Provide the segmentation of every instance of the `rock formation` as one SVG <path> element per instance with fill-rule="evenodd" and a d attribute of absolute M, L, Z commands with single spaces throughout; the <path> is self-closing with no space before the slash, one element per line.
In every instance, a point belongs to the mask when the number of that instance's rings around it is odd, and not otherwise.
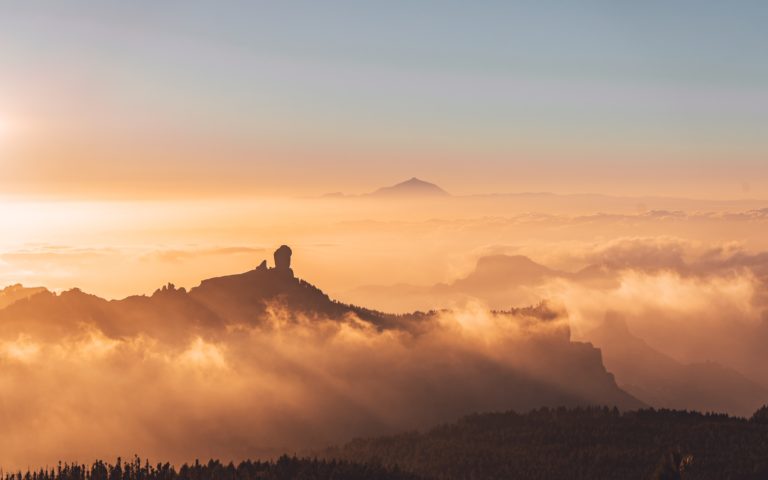
<path fill-rule="evenodd" d="M 287 245 L 281 245 L 274 253 L 275 271 L 293 276 L 293 273 L 290 267 L 292 251 Z"/>

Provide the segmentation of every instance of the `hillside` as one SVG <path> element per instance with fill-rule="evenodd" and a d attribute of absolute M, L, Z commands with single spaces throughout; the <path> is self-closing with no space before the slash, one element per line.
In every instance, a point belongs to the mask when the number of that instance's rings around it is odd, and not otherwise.
<path fill-rule="evenodd" d="M 540 409 L 523 415 L 513 412 L 479 414 L 420 433 L 412 432 L 393 436 L 355 440 L 341 447 L 322 452 L 324 457 L 361 461 L 379 461 L 386 466 L 397 465 L 404 470 L 443 479 L 459 480 L 472 479 L 574 479 L 652 479 L 655 467 L 666 453 L 678 449 L 685 455 L 692 454 L 693 461 L 684 478 L 693 480 L 752 479 L 768 479 L 768 425 L 756 414 L 752 421 L 721 415 L 706 415 L 694 412 L 662 410 L 645 410 L 621 413 L 614 409 L 593 407 L 584 409 Z"/>
<path fill-rule="evenodd" d="M 768 391 L 745 377 L 738 372 L 714 362 L 683 364 L 653 348 L 630 331 L 625 320 L 614 315 L 609 317 L 597 328 L 586 335 L 603 353 L 605 363 L 618 378 L 622 388 L 658 408 L 687 409 L 700 411 L 725 412 L 742 416 L 749 416 L 768 400 Z"/>
<path fill-rule="evenodd" d="M 605 407 L 538 409 L 522 415 L 514 412 L 473 414 L 453 423 L 438 426 L 424 432 L 411 432 L 388 436 L 353 440 L 345 445 L 314 452 L 310 457 L 300 458 L 283 455 L 275 460 L 249 460 L 225 463 L 215 460 L 175 466 L 169 463 L 151 464 L 136 457 L 131 461 L 112 464 L 97 461 L 90 465 L 60 463 L 58 468 L 42 468 L 34 472 L 4 474 L 2 480 L 29 478 L 40 480 L 318 480 L 468 480 L 472 479 L 543 480 L 567 479 L 611 480 L 615 479 L 760 480 L 768 478 L 768 409 L 766 405 L 748 419 L 675 410 L 643 410 L 624 413 Z"/>
<path fill-rule="evenodd" d="M 259 461 L 245 460 L 236 465 L 231 462 L 225 464 L 217 460 L 211 460 L 206 463 L 183 464 L 178 469 L 169 463 L 160 463 L 151 466 L 148 461 L 144 463 L 137 456 L 132 462 L 122 462 L 119 457 L 114 465 L 99 460 L 88 466 L 77 464 L 61 464 L 55 469 L 47 467 L 33 472 L 27 471 L 22 478 L 40 480 L 224 480 L 418 480 L 422 477 L 393 468 L 386 468 L 377 463 L 362 464 L 342 461 L 324 461 L 313 459 L 290 457 L 284 455 L 274 461 Z M 12 473 L 1 476 L 0 480 L 17 480 L 17 474 Z"/>

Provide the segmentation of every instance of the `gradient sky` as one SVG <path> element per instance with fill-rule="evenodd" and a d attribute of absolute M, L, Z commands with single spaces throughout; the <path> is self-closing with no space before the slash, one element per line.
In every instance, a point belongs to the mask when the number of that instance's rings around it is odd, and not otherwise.
<path fill-rule="evenodd" d="M 86 197 L 249 193 L 302 195 L 333 191 L 360 192 L 415 176 L 435 181 L 454 193 L 533 191 L 665 194 L 723 198 L 768 197 L 768 3 L 759 1 L 536 2 L 394 1 L 381 2 L 335 1 L 69 1 L 0 1 L 0 194 L 57 194 Z"/>

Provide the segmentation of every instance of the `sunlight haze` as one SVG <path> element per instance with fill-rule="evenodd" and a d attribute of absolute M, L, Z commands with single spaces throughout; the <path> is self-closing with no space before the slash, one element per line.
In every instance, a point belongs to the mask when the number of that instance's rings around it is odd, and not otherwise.
<path fill-rule="evenodd" d="M 0 0 L 0 480 L 605 480 L 768 479 L 768 1 L 408 1 Z"/>

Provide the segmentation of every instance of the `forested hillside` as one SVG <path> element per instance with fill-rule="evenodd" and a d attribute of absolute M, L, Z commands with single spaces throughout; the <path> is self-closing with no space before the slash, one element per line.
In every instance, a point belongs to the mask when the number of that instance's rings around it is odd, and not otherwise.
<path fill-rule="evenodd" d="M 136 457 L 132 462 L 123 463 L 119 458 L 114 465 L 99 460 L 89 466 L 77 464 L 60 465 L 55 468 L 3 474 L 2 480 L 295 480 L 418 480 L 420 476 L 403 472 L 396 468 L 387 468 L 374 464 L 360 464 L 343 461 L 325 461 L 284 456 L 274 461 L 243 461 L 236 465 L 232 463 L 224 464 L 216 460 L 211 460 L 206 463 L 185 464 L 177 469 L 168 463 L 152 465 Z"/>
<path fill-rule="evenodd" d="M 722 480 L 763 480 L 768 478 L 768 407 L 763 407 L 749 419 L 694 412 L 665 410 L 644 410 L 621 413 L 615 408 L 588 407 L 571 409 L 538 409 L 522 415 L 514 412 L 469 415 L 455 423 L 440 426 L 424 433 L 414 432 L 385 437 L 355 440 L 342 447 L 331 448 L 307 458 L 283 456 L 274 461 L 243 461 L 236 465 L 215 460 L 176 467 L 166 462 L 153 465 L 136 457 L 130 462 L 110 464 L 98 460 L 89 466 L 75 463 L 24 472 L 4 472 L 0 480 L 419 480 L 585 479 Z"/>
<path fill-rule="evenodd" d="M 356 440 L 342 447 L 325 452 L 326 457 L 360 461 L 379 461 L 386 466 L 397 465 L 405 470 L 442 479 L 652 479 L 661 460 L 671 452 L 679 451 L 683 458 L 690 454 L 693 460 L 684 473 L 684 479 L 768 479 L 768 410 L 762 409 L 749 420 L 725 415 L 665 410 L 644 410 L 621 413 L 615 409 L 593 407 L 570 409 L 539 409 L 523 415 L 512 412 L 480 414 L 467 417 L 456 423 L 440 426 L 424 433 L 410 433 L 380 438 Z M 657 478 L 681 478 L 669 476 Z"/>

